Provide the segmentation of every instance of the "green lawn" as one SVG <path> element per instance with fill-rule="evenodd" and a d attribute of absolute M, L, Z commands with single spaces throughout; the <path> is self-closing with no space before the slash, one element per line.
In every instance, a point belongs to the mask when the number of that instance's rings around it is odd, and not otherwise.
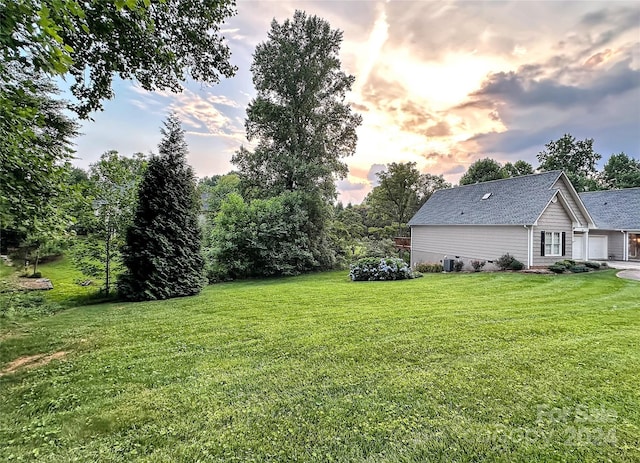
<path fill-rule="evenodd" d="M 0 330 L 0 371 L 21 356 L 65 352 L 64 357 L 33 369 L 23 368 L 0 378 L 0 461 L 138 461 L 159 462 L 230 461 L 455 462 L 640 461 L 640 283 L 616 278 L 614 272 L 552 276 L 499 273 L 428 275 L 421 279 L 392 282 L 351 283 L 343 271 L 284 279 L 231 283 L 208 287 L 200 296 L 170 301 L 132 304 L 116 303 L 75 308 Z"/>

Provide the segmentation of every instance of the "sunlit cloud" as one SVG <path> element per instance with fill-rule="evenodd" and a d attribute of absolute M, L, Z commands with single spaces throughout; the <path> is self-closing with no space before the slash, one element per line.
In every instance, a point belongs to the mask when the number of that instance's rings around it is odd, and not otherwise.
<path fill-rule="evenodd" d="M 358 129 L 358 145 L 354 155 L 344 159 L 350 169 L 349 176 L 337 184 L 343 201 L 360 202 L 375 184 L 375 172 L 392 162 L 415 162 L 420 171 L 443 175 L 454 184 L 473 161 L 489 156 L 501 162 L 522 159 L 536 166 L 536 155 L 547 142 L 569 132 L 579 138 L 594 138 L 596 148 L 603 156 L 622 151 L 637 157 L 640 152 L 640 6 L 634 2 L 561 2 L 355 1 L 305 1 L 283 0 L 276 2 L 239 1 L 237 14 L 220 29 L 231 45 L 232 61 L 239 69 L 237 76 L 212 87 L 186 82 L 183 93 L 147 92 L 134 85 L 126 100 L 133 113 L 151 115 L 159 122 L 173 109 L 184 122 L 196 172 L 203 176 L 231 169 L 230 157 L 246 140 L 244 130 L 245 107 L 254 95 L 250 71 L 253 50 L 257 44 L 266 40 L 272 18 L 282 23 L 298 8 L 327 19 L 333 27 L 344 31 L 340 54 L 343 69 L 357 78 L 348 99 L 352 109 L 362 115 L 364 121 Z"/>

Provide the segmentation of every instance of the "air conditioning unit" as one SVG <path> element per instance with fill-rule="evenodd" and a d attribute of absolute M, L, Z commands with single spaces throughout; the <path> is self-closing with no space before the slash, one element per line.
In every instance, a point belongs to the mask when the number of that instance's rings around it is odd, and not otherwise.
<path fill-rule="evenodd" d="M 447 272 L 453 272 L 454 270 L 454 260 L 452 259 L 444 259 L 443 262 L 444 271 Z"/>

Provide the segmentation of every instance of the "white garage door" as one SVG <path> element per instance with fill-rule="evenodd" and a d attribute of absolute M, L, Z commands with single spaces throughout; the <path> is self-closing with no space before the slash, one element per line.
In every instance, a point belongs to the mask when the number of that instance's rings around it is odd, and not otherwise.
<path fill-rule="evenodd" d="M 606 260 L 608 257 L 608 249 L 607 236 L 593 235 L 589 235 L 589 259 L 599 259 Z"/>
<path fill-rule="evenodd" d="M 574 234 L 574 238 L 572 248 L 572 260 L 584 260 L 584 236 L 582 235 Z"/>

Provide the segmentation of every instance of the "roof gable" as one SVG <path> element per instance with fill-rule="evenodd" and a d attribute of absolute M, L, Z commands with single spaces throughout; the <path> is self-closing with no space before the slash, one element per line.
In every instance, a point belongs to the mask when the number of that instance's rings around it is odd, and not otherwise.
<path fill-rule="evenodd" d="M 640 230 L 640 188 L 627 188 L 629 189 L 596 191 L 580 193 L 579 196 L 593 219 L 597 228 L 609 230 Z"/>
<path fill-rule="evenodd" d="M 551 171 L 542 173 L 468 185 L 436 191 L 409 222 L 410 226 L 423 225 L 530 225 L 535 224 L 559 189 L 553 187 L 564 174 L 560 171 Z M 575 217 L 575 213 L 569 215 Z"/>

